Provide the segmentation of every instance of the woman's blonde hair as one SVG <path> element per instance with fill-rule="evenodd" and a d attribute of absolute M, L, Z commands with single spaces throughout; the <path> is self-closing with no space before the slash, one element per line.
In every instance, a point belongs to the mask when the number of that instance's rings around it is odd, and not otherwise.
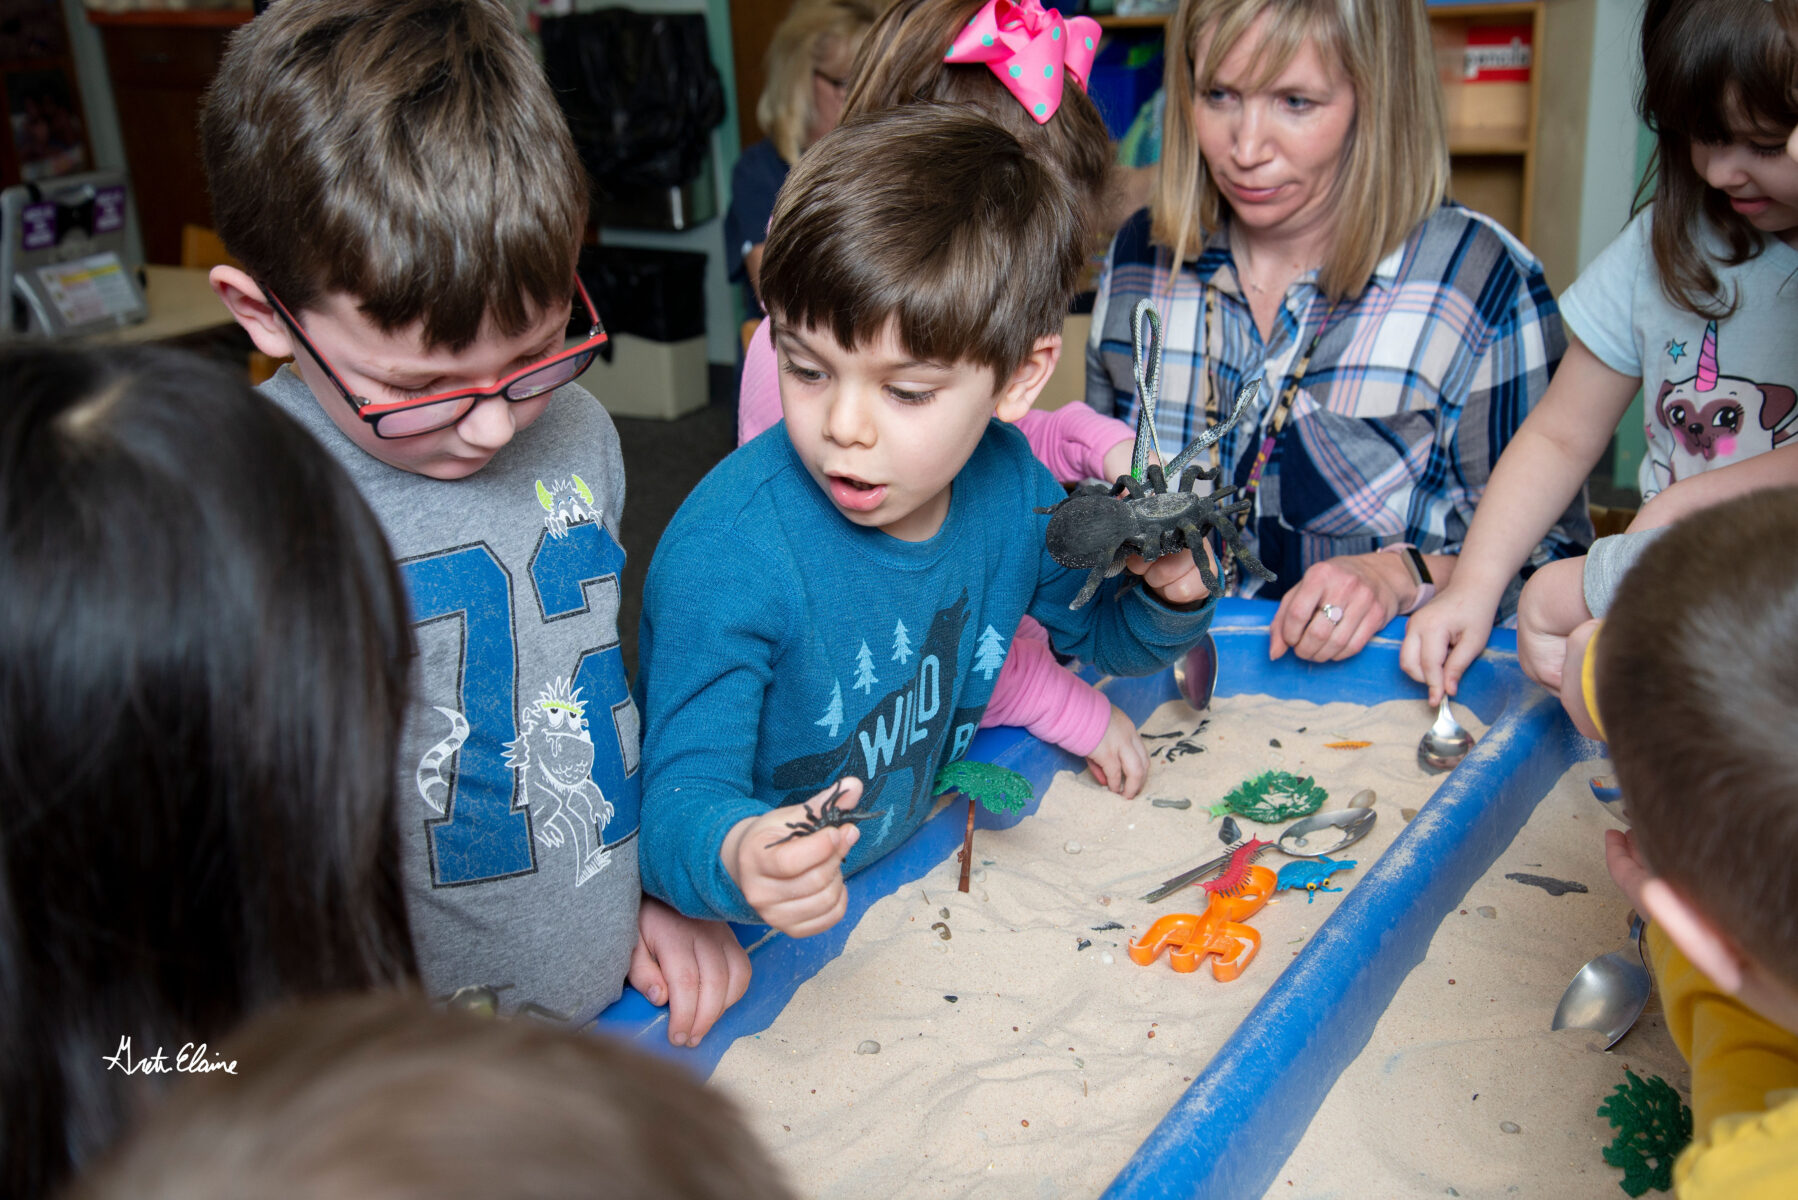
<path fill-rule="evenodd" d="M 1169 28 L 1165 73 L 1166 121 L 1160 170 L 1151 204 L 1153 239 L 1175 251 L 1175 265 L 1198 252 L 1223 218 L 1223 201 L 1198 149 L 1193 100 L 1211 83 L 1224 59 L 1257 21 L 1263 21 L 1255 86 L 1277 77 L 1309 39 L 1325 60 L 1337 62 L 1353 88 L 1356 110 L 1336 182 L 1333 206 L 1338 234 L 1319 273 L 1319 289 L 1334 300 L 1356 295 L 1365 287 L 1376 265 L 1443 201 L 1449 170 L 1442 104 L 1423 0 L 1184 0 Z"/>
<path fill-rule="evenodd" d="M 766 81 L 756 108 L 757 121 L 782 158 L 790 165 L 797 162 L 816 116 L 812 85 L 813 74 L 833 40 L 844 43 L 852 56 L 859 42 L 884 7 L 882 0 L 797 0 L 774 33 L 766 55 Z"/>

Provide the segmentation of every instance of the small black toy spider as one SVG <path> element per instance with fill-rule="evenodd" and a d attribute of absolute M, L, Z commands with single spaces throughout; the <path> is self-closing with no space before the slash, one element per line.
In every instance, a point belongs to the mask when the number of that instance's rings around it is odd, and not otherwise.
<path fill-rule="evenodd" d="M 1238 490 L 1232 485 L 1198 496 L 1198 483 L 1217 481 L 1222 470 L 1191 465 L 1199 452 L 1221 439 L 1259 392 L 1259 380 L 1251 380 L 1238 392 L 1232 414 L 1224 423 L 1203 432 L 1165 467 L 1149 461 L 1151 447 L 1157 450 L 1154 422 L 1163 346 L 1159 317 L 1150 301 L 1142 300 L 1133 308 L 1134 370 L 1140 406 L 1131 473 L 1119 477 L 1112 489 L 1080 490 L 1055 506 L 1035 511 L 1051 514 L 1045 545 L 1056 562 L 1072 569 L 1089 569 L 1091 573 L 1069 608 L 1080 608 L 1092 598 L 1102 581 L 1121 572 L 1131 553 L 1150 561 L 1189 548 L 1212 598 L 1222 594 L 1222 584 L 1208 566 L 1201 546 L 1207 529 L 1215 529 L 1223 540 L 1226 554 L 1234 556 L 1248 570 L 1270 582 L 1276 578 L 1246 547 L 1234 517 L 1249 508 L 1251 502 L 1219 503 Z"/>
<path fill-rule="evenodd" d="M 806 815 L 806 820 L 785 823 L 788 828 L 795 831 L 767 844 L 768 849 L 792 839 L 810 835 L 829 827 L 864 821 L 883 815 L 884 810 L 864 811 L 853 810 L 845 811 L 838 807 L 837 801 L 844 788 L 839 782 L 822 803 L 818 812 L 814 814 L 807 803 L 803 808 Z"/>

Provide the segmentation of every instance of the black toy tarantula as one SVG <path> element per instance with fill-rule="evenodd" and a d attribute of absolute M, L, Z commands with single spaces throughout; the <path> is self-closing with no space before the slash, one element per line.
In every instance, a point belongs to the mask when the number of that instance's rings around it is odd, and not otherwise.
<path fill-rule="evenodd" d="M 826 828 L 864 821 L 884 814 L 884 810 L 866 811 L 840 809 L 838 799 L 844 789 L 839 782 L 820 805 L 818 813 L 814 814 L 808 803 L 801 807 L 806 819 L 795 822 L 786 822 L 786 827 L 794 831 L 767 844 L 768 849 L 787 841 L 819 832 Z"/>
<path fill-rule="evenodd" d="M 1211 596 L 1221 595 L 1223 585 L 1209 568 L 1201 545 L 1207 528 L 1218 531 L 1228 555 L 1233 555 L 1248 570 L 1270 582 L 1276 578 L 1246 547 L 1234 517 L 1249 508 L 1251 502 L 1219 503 L 1237 491 L 1233 484 L 1199 496 L 1197 484 L 1218 480 L 1221 470 L 1190 465 L 1200 451 L 1220 440 L 1259 392 L 1259 380 L 1251 380 L 1239 390 L 1232 413 L 1223 424 L 1204 431 L 1164 467 L 1149 460 L 1151 448 L 1159 454 L 1154 422 L 1161 372 L 1163 343 L 1158 312 L 1146 298 L 1133 308 L 1134 372 L 1140 404 L 1131 474 L 1120 476 L 1111 489 L 1080 490 L 1055 506 L 1035 511 L 1051 514 L 1045 545 L 1056 562 L 1073 569 L 1090 569 L 1090 575 L 1069 607 L 1078 609 L 1092 598 L 1103 580 L 1121 572 L 1131 553 L 1150 561 L 1189 547 Z"/>

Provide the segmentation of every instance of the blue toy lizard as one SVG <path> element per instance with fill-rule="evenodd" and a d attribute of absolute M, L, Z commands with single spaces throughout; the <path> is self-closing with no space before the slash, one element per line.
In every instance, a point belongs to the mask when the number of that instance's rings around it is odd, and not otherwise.
<path fill-rule="evenodd" d="M 1314 860 L 1289 863 L 1279 870 L 1275 891 L 1304 889 L 1307 893 L 1307 904 L 1312 903 L 1317 892 L 1342 892 L 1343 888 L 1333 888 L 1326 886 L 1334 872 L 1353 868 L 1358 865 L 1356 860 L 1340 861 L 1324 856 L 1320 856 Z"/>

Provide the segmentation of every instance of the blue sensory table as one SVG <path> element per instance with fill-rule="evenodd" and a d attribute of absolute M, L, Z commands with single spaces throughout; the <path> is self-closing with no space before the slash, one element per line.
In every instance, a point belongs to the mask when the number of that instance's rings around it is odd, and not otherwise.
<path fill-rule="evenodd" d="M 1490 726 L 1473 750 L 1351 890 L 1152 1132 L 1103 1195 L 1109 1200 L 1260 1195 L 1271 1184 L 1339 1074 L 1358 1055 L 1406 974 L 1422 960 L 1439 923 L 1511 841 L 1536 806 L 1572 764 L 1602 752 L 1573 729 L 1556 699 L 1526 679 L 1517 663 L 1514 634 L 1496 630 L 1490 645 L 1465 676 L 1456 698 Z M 848 916 L 824 934 L 796 941 L 755 925 L 737 927 L 755 965 L 751 988 L 694 1050 L 667 1045 L 664 1013 L 632 990 L 598 1017 L 597 1028 L 708 1074 L 735 1039 L 767 1029 L 801 984 L 841 952 L 860 918 L 875 901 L 922 877 L 961 847 L 966 810 L 955 803 L 935 815 L 902 848 L 850 879 Z M 1304 701 L 1373 704 L 1406 697 L 1419 698 L 1419 733 L 1428 725 L 1423 689 L 1398 669 L 1403 620 L 1394 621 L 1349 662 L 1322 664 L 1266 657 L 1272 602 L 1224 599 L 1212 624 L 1220 664 L 1216 695 L 1259 694 Z M 1015 729 L 989 729 L 977 735 L 967 756 L 1020 770 L 1041 793 L 1060 769 L 1083 769 L 1083 761 Z M 1143 678 L 1097 680 L 1110 699 L 1138 722 L 1177 694 L 1171 670 Z M 1034 799 L 1020 815 L 977 814 L 980 828 L 1008 828 L 1036 811 Z"/>

